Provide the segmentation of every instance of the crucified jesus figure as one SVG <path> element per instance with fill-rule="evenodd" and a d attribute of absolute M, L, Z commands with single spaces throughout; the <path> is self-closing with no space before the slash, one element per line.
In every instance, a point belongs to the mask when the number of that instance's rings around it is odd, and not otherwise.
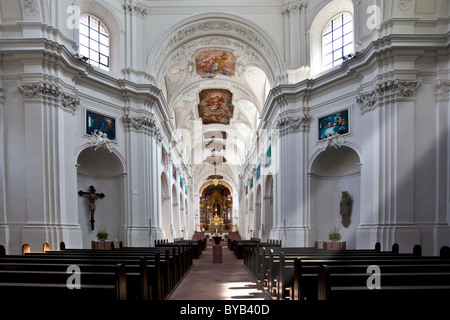
<path fill-rule="evenodd" d="M 90 212 L 91 214 L 91 218 L 90 223 L 91 221 L 91 230 L 94 230 L 94 222 L 95 222 L 94 218 L 94 214 L 96 207 L 95 201 L 99 198 L 104 198 L 106 194 L 102 193 L 96 193 L 95 189 L 92 185 L 89 187 L 90 191 L 88 192 L 84 192 L 81 190 L 77 193 L 81 196 L 86 195 L 89 201 Z"/>

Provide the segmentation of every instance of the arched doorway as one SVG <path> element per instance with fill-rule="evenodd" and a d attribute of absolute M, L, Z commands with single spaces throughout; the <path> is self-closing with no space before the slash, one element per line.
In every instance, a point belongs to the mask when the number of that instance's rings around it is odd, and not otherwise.
<path fill-rule="evenodd" d="M 172 210 L 171 231 L 171 237 L 170 239 L 172 240 L 177 237 L 177 232 L 179 229 L 179 205 L 180 207 L 178 196 L 177 198 L 177 193 L 176 186 L 172 184 L 172 192 L 171 196 L 172 202 Z"/>
<path fill-rule="evenodd" d="M 228 232 L 232 230 L 232 214 L 233 202 L 231 190 L 224 184 L 210 184 L 201 188 L 199 203 L 200 213 L 200 229 L 203 231 L 210 232 L 210 219 L 215 215 L 217 215 L 223 219 L 223 227 L 219 228 L 219 232 Z"/>
<path fill-rule="evenodd" d="M 185 203 L 183 198 L 183 194 L 184 193 L 180 192 L 179 197 L 179 208 L 180 206 L 179 215 L 179 228 L 177 231 L 177 237 L 183 238 L 185 230 L 186 230 L 185 217 Z"/>
<path fill-rule="evenodd" d="M 313 243 L 318 240 L 327 241 L 329 232 L 336 227 L 342 235 L 342 240 L 346 241 L 347 249 L 356 249 L 356 233 L 360 218 L 360 214 L 358 209 L 360 206 L 360 179 L 361 175 L 360 166 L 360 158 L 357 152 L 349 147 L 343 146 L 339 148 L 329 148 L 319 154 L 314 160 L 311 167 L 310 184 L 311 223 L 315 239 L 311 239 Z M 340 204 L 343 196 L 343 192 L 347 192 L 352 200 L 352 212 L 348 221 L 344 222 L 343 218 L 340 213 Z"/>
<path fill-rule="evenodd" d="M 261 225 L 262 221 L 261 216 L 261 186 L 262 185 L 258 184 L 255 198 L 254 209 L 254 228 L 253 237 L 261 238 L 262 234 L 261 229 Z"/>
<path fill-rule="evenodd" d="M 161 216 L 162 226 L 164 233 L 164 238 L 168 239 L 171 235 L 170 228 L 171 224 L 170 219 L 170 198 L 169 187 L 166 174 L 163 172 L 161 175 Z"/>
<path fill-rule="evenodd" d="M 254 193 L 252 190 L 250 193 L 248 204 L 248 216 L 247 230 L 248 236 L 249 238 L 253 238 L 255 233 L 253 232 L 255 232 L 254 209 Z"/>
<path fill-rule="evenodd" d="M 94 147 L 90 147 L 83 150 L 79 155 L 77 159 L 77 189 L 83 192 L 89 192 L 89 187 L 93 185 L 96 193 L 102 193 L 106 196 L 95 201 L 94 224 L 94 230 L 92 230 L 89 203 L 85 196 L 80 195 L 78 198 L 78 219 L 82 235 L 82 244 L 83 248 L 91 248 L 91 241 L 96 240 L 96 234 L 99 232 L 107 232 L 109 240 L 122 239 L 120 227 L 126 224 L 124 212 L 125 212 L 124 189 L 124 167 L 121 161 L 116 154 L 103 148 L 95 149 Z"/>
<path fill-rule="evenodd" d="M 273 177 L 270 173 L 267 177 L 265 181 L 264 196 L 263 200 L 264 216 L 262 227 L 262 234 L 261 238 L 264 242 L 270 239 L 270 232 L 273 226 Z"/>

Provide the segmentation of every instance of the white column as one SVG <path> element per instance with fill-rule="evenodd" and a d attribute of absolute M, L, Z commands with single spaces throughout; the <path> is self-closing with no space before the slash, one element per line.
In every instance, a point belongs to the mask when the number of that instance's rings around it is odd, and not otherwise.
<path fill-rule="evenodd" d="M 415 192 L 414 187 L 415 149 L 415 122 L 414 115 L 415 109 L 414 94 L 421 83 L 417 81 L 400 81 L 396 80 L 383 83 L 372 92 L 358 97 L 358 101 L 362 104 L 363 120 L 365 134 L 363 144 L 366 151 L 363 160 L 361 180 L 362 189 L 361 198 L 361 220 L 357 236 L 357 248 L 372 248 L 377 241 L 381 242 L 382 249 L 389 251 L 393 243 L 398 243 L 401 251 L 406 252 L 411 252 L 414 245 L 420 243 L 420 231 L 415 221 L 414 212 L 414 198 Z M 370 160 L 371 155 L 374 159 Z"/>
<path fill-rule="evenodd" d="M 307 108 L 303 108 L 290 115 L 280 115 L 277 126 L 279 130 L 279 137 L 276 144 L 275 157 L 279 158 L 279 162 L 278 169 L 275 175 L 275 224 L 272 230 L 271 238 L 275 239 L 279 239 L 283 241 L 283 246 L 310 246 L 310 230 L 309 219 L 307 216 L 307 159 L 308 137 L 310 117 L 307 112 Z"/>
<path fill-rule="evenodd" d="M 448 195 L 450 192 L 450 117 L 450 101 L 449 97 L 450 87 L 450 81 L 444 82 L 440 81 L 436 81 L 436 118 L 437 122 L 436 135 L 436 145 L 437 149 L 436 172 L 435 174 L 437 179 L 436 186 L 436 205 L 435 222 L 433 233 L 433 254 L 438 255 L 441 247 L 450 243 L 450 232 L 449 228 L 450 216 L 450 201 Z"/>
<path fill-rule="evenodd" d="M 49 242 L 51 249 L 58 249 L 60 241 L 65 241 L 66 245 L 73 246 L 81 245 L 81 233 L 78 223 L 73 217 L 77 216 L 73 207 L 68 206 L 68 199 L 72 193 L 76 196 L 76 191 L 69 179 L 74 179 L 75 166 L 71 167 L 67 173 L 67 163 L 71 162 L 71 158 L 66 158 L 71 152 L 66 151 L 72 147 L 65 137 L 65 133 L 71 122 L 76 110 L 79 106 L 78 97 L 64 93 L 60 87 L 50 83 L 41 81 L 41 82 L 25 83 L 19 84 L 19 91 L 22 96 L 23 106 L 15 106 L 23 110 L 23 145 L 24 187 L 21 201 L 24 201 L 26 215 L 22 229 L 22 243 L 28 243 L 32 250 L 40 250 L 44 242 Z M 20 143 L 20 139 L 16 143 L 16 148 Z M 24 215 L 18 213 L 17 218 Z"/>

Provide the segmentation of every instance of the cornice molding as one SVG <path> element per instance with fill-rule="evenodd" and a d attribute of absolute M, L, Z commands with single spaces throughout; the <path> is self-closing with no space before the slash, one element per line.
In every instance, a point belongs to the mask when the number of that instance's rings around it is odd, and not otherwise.
<path fill-rule="evenodd" d="M 288 134 L 300 132 L 308 132 L 310 127 L 311 117 L 308 112 L 307 108 L 303 108 L 301 116 L 292 117 L 287 115 L 280 115 L 276 123 L 276 127 L 279 131 L 279 135 L 280 137 Z"/>
<path fill-rule="evenodd" d="M 393 103 L 410 99 L 415 97 L 417 90 L 421 86 L 422 82 L 421 80 L 407 81 L 396 79 L 384 82 L 376 86 L 376 88 L 367 93 L 361 94 L 356 97 L 356 101 L 361 104 L 361 113 L 363 114 L 372 111 L 381 106 L 387 103 Z"/>
<path fill-rule="evenodd" d="M 141 116 L 132 116 L 128 113 L 123 116 L 122 119 L 126 127 L 130 128 L 132 127 L 138 131 L 148 134 L 156 138 L 159 143 L 161 143 L 163 139 L 161 131 L 157 124 L 157 123 L 153 115 L 147 116 L 149 115 Z"/>
<path fill-rule="evenodd" d="M 18 86 L 19 91 L 23 99 L 44 99 L 49 100 L 55 103 L 64 110 L 74 113 L 80 104 L 80 99 L 76 96 L 71 95 L 64 93 L 60 87 L 54 84 L 48 82 L 40 81 L 41 82 L 29 83 L 20 83 Z"/>

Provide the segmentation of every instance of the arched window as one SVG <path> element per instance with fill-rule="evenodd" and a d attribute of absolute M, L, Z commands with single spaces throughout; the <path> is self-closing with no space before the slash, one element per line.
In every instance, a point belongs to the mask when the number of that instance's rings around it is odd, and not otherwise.
<path fill-rule="evenodd" d="M 353 53 L 353 19 L 351 13 L 340 13 L 328 22 L 323 31 L 322 38 L 322 65 L 323 69 L 327 69 L 333 67 L 342 63 L 344 57 L 352 53 Z"/>
<path fill-rule="evenodd" d="M 84 15 L 80 17 L 79 31 L 80 29 L 79 40 L 80 45 L 79 48 L 79 54 L 88 58 L 88 62 L 92 65 L 103 69 L 109 71 L 110 63 L 110 43 L 109 32 L 103 23 L 95 17 L 91 15 Z"/>

